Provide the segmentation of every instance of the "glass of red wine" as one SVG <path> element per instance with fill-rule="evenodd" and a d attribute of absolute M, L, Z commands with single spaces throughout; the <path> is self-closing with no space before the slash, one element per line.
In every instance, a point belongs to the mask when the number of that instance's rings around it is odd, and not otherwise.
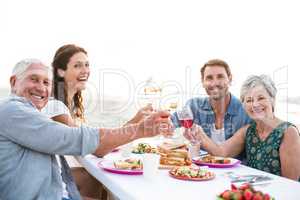
<path fill-rule="evenodd" d="M 186 106 L 181 110 L 177 111 L 177 115 L 181 126 L 188 129 L 191 128 L 192 128 L 193 124 L 193 114 L 190 107 Z"/>
<path fill-rule="evenodd" d="M 191 108 L 187 106 L 186 106 L 181 110 L 176 112 L 181 126 L 187 129 L 190 129 L 190 131 L 192 138 L 190 139 L 189 152 L 191 156 L 191 157 L 195 157 L 199 155 L 200 146 L 200 142 L 195 138 L 194 131 L 192 130 L 193 124 L 193 114 Z"/>

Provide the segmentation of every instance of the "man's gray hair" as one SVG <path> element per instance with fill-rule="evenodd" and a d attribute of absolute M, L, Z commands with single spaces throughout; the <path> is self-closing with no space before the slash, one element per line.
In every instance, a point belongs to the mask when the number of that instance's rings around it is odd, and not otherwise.
<path fill-rule="evenodd" d="M 37 59 L 33 58 L 26 58 L 28 59 L 24 59 L 18 62 L 14 67 L 12 71 L 12 76 L 20 77 L 20 75 L 22 75 L 28 68 L 29 67 L 34 64 L 40 64 L 45 66 L 49 71 L 49 72 L 53 72 L 52 71 L 51 67 L 46 66 L 43 62 Z"/>
<path fill-rule="evenodd" d="M 272 99 L 275 100 L 276 95 L 277 91 L 275 84 L 269 76 L 265 75 L 261 75 L 259 76 L 255 75 L 251 75 L 246 79 L 242 85 L 240 94 L 240 98 L 241 102 L 244 102 L 245 95 L 247 94 L 249 90 L 257 86 L 263 86 L 266 90 Z"/>

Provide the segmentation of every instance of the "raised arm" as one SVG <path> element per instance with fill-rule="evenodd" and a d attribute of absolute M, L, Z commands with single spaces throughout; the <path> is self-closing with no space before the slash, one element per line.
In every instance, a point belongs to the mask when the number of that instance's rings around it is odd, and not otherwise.
<path fill-rule="evenodd" d="M 152 104 L 147 104 L 146 106 L 141 108 L 135 115 L 134 117 L 124 124 L 124 126 L 127 126 L 128 125 L 137 123 L 144 119 L 146 117 L 150 115 L 153 111 L 153 109 Z"/>
<path fill-rule="evenodd" d="M 159 124 L 163 123 L 170 124 L 168 117 L 170 113 L 164 112 L 152 113 L 153 111 L 151 104 L 150 104 L 140 110 L 132 120 L 124 125 L 123 127 L 111 129 L 104 128 L 100 128 L 99 132 L 100 138 L 99 145 L 94 154 L 98 156 L 103 156 L 108 153 L 116 147 L 122 145 L 139 138 L 146 137 L 150 137 L 165 131 L 169 134 L 171 133 L 171 129 L 163 129 L 159 130 Z M 52 117 L 53 120 L 67 125 L 72 127 L 76 127 L 74 120 L 69 116 L 71 115 L 63 114 Z"/>
<path fill-rule="evenodd" d="M 115 147 L 121 145 L 138 138 L 155 136 L 160 133 L 167 134 L 173 134 L 168 112 L 157 112 L 152 114 L 137 124 L 116 129 L 102 129 L 83 126 L 79 127 L 69 127 L 51 120 L 46 115 L 42 114 L 29 103 L 23 103 L 22 99 L 11 102 L 12 106 L 7 106 L 1 111 L 7 114 L 1 118 L 0 123 L 1 127 L 7 127 L 14 126 L 14 129 L 7 128 L 2 130 L 0 134 L 11 141 L 15 143 L 34 150 L 37 151 L 49 154 L 70 155 L 85 155 L 94 151 L 98 148 L 97 152 L 101 155 L 106 153 Z M 161 129 L 161 125 L 165 125 L 163 129 Z"/>
<path fill-rule="evenodd" d="M 289 127 L 284 134 L 282 142 L 280 146 L 280 152 L 281 172 L 282 176 L 295 180 L 298 180 L 300 176 L 300 138 L 298 130 L 294 127 Z"/>
<path fill-rule="evenodd" d="M 147 137 L 151 137 L 160 134 L 168 135 L 172 134 L 173 130 L 171 123 L 169 119 L 169 113 L 164 111 L 158 111 L 160 112 L 151 113 L 149 116 L 137 123 L 119 128 L 113 129 L 106 129 L 104 128 L 100 129 L 100 144 L 95 153 L 95 155 L 99 156 L 103 156 L 109 152 L 116 147 L 127 143 L 139 138 Z"/>

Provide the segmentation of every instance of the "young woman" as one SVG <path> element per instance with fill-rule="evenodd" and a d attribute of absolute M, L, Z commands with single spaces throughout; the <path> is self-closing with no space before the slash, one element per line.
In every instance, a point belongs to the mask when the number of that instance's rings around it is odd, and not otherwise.
<path fill-rule="evenodd" d="M 90 69 L 87 51 L 81 47 L 72 44 L 68 44 L 59 48 L 56 52 L 52 63 L 53 71 L 53 81 L 54 79 L 53 88 L 53 95 L 54 99 L 49 100 L 48 104 L 43 111 L 45 113 L 54 120 L 71 126 L 79 126 L 85 122 L 84 110 L 82 92 L 86 87 L 86 84 L 90 75 Z M 100 194 L 101 184 L 95 179 L 72 157 L 67 157 L 68 162 L 72 170 L 72 174 L 79 190 L 82 196 L 86 197 L 99 198 Z M 149 105 L 138 112 L 134 118 L 129 121 L 129 123 L 136 123 L 143 119 L 145 115 L 152 111 L 152 107 Z"/>
<path fill-rule="evenodd" d="M 195 127 L 194 131 L 195 135 L 186 129 L 185 136 L 189 139 L 195 139 L 195 137 L 202 142 L 202 147 L 210 153 L 214 155 L 234 157 L 245 149 L 246 153 L 247 165 L 254 168 L 295 180 L 299 180 L 300 176 L 300 137 L 297 128 L 292 124 L 276 117 L 274 113 L 276 90 L 274 82 L 267 76 L 263 75 L 259 76 L 250 76 L 244 83 L 241 90 L 241 100 L 247 113 L 253 120 L 253 122 L 241 128 L 229 139 L 219 145 L 213 142 L 204 132 L 200 126 Z"/>

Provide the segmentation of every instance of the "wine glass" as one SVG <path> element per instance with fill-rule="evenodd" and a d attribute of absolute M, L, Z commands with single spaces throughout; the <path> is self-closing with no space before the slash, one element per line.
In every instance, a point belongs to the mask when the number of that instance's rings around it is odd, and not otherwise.
<path fill-rule="evenodd" d="M 143 89 L 143 97 L 145 105 L 148 104 L 152 104 L 152 105 L 154 109 L 158 109 L 160 102 L 162 94 L 162 89 L 158 84 L 153 81 L 152 77 L 150 77 L 146 82 L 146 83 Z"/>
<path fill-rule="evenodd" d="M 190 132 L 192 137 L 190 140 L 189 149 L 189 153 L 192 158 L 197 156 L 199 155 L 200 145 L 200 141 L 198 141 L 195 137 L 194 133 L 196 133 L 192 130 L 193 124 L 193 114 L 191 108 L 187 106 L 186 106 L 181 110 L 176 112 L 181 126 L 187 129 L 189 129 Z"/>
<path fill-rule="evenodd" d="M 169 101 L 167 102 L 163 104 L 165 105 L 161 106 L 162 111 L 163 110 L 167 110 L 166 111 L 170 112 L 170 114 L 175 113 L 177 109 L 178 105 L 179 104 L 175 101 Z M 172 136 L 167 136 L 161 137 L 168 142 L 168 140 L 172 140 L 169 142 L 175 142 L 180 139 L 180 135 L 181 135 L 179 128 L 178 130 L 177 128 Z M 179 140 L 178 142 L 180 142 Z"/>
<path fill-rule="evenodd" d="M 193 114 L 190 108 L 191 107 L 186 106 L 181 110 L 177 111 L 177 115 L 181 126 L 183 126 L 183 127 L 188 129 L 192 128 L 193 124 Z"/>

